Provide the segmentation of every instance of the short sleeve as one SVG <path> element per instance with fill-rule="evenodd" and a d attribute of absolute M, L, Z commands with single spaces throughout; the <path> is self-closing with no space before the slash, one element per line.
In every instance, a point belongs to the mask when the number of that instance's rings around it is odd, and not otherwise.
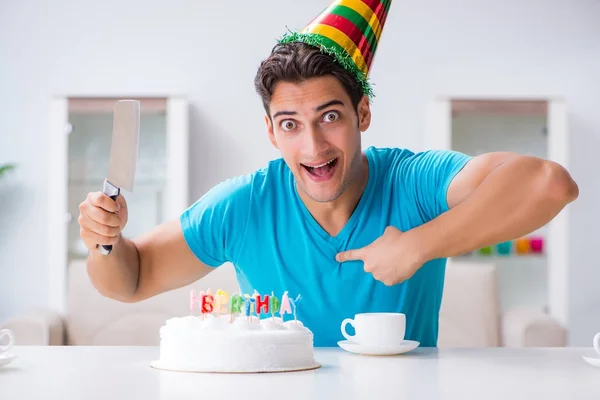
<path fill-rule="evenodd" d="M 473 157 L 456 151 L 440 150 L 431 150 L 415 154 L 405 159 L 400 170 L 400 178 L 406 191 L 415 199 L 416 205 L 420 212 L 426 219 L 431 220 L 448 210 L 447 194 L 449 186 L 454 178 Z"/>
<path fill-rule="evenodd" d="M 224 181 L 215 186 L 181 214 L 180 221 L 184 237 L 189 247 L 201 262 L 211 267 L 217 267 L 227 262 L 235 262 L 239 250 L 242 246 L 250 208 L 252 176 L 241 176 Z"/>

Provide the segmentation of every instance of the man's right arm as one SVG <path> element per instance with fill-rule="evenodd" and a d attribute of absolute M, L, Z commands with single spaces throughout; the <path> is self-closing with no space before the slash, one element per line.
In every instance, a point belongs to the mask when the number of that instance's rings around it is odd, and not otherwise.
<path fill-rule="evenodd" d="M 137 302 L 167 291 L 190 284 L 208 274 L 213 268 L 202 263 L 190 250 L 184 238 L 180 222 L 172 221 L 158 226 L 146 234 L 132 240 L 122 237 L 121 232 L 127 221 L 127 205 L 123 197 L 119 196 L 116 202 L 100 192 L 91 194 L 80 206 L 80 233 L 89 250 L 88 263 L 88 273 L 93 284 L 102 295 L 123 302 Z M 113 244 L 112 252 L 107 256 L 100 253 L 96 248 L 96 243 Z"/>
<path fill-rule="evenodd" d="M 242 249 L 250 215 L 253 181 L 252 174 L 225 180 L 214 187 L 182 213 L 179 220 L 165 223 L 155 228 L 148 233 L 132 240 L 123 238 L 121 234 L 128 218 L 127 204 L 122 195 L 114 201 L 102 192 L 92 193 L 80 206 L 80 218 L 81 236 L 89 250 L 88 273 L 95 287 L 104 296 L 125 302 L 137 302 L 171 290 L 191 284 L 226 262 L 236 262 Z M 107 256 L 100 254 L 96 247 L 97 243 L 114 246 L 112 252 Z"/>
<path fill-rule="evenodd" d="M 124 302 L 136 302 L 152 297 L 161 293 L 188 285 L 198 280 L 214 269 L 200 262 L 190 250 L 183 236 L 179 221 L 172 221 L 161 225 L 144 235 L 132 240 L 123 237 L 113 247 L 112 253 L 108 256 L 104 256 L 97 251 L 91 252 L 88 261 L 88 273 L 94 285 L 100 293 L 107 297 Z"/>

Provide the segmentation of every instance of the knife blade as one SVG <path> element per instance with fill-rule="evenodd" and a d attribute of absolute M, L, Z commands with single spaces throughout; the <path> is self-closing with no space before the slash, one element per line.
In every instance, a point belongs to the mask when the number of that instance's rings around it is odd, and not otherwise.
<path fill-rule="evenodd" d="M 114 110 L 110 157 L 107 176 L 103 185 L 103 192 L 115 200 L 120 193 L 121 189 L 133 192 L 137 162 L 139 143 L 140 115 L 140 102 L 136 100 L 118 100 L 115 105 Z M 112 245 L 98 245 L 101 254 L 109 255 L 112 250 Z"/>

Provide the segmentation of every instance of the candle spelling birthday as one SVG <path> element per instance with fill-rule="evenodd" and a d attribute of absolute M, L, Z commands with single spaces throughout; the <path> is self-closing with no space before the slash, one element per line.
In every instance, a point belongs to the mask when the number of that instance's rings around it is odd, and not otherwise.
<path fill-rule="evenodd" d="M 193 316 L 196 307 L 199 311 L 203 319 L 206 315 L 216 313 L 218 318 L 222 314 L 229 312 L 230 316 L 229 322 L 233 322 L 235 315 L 242 315 L 250 319 L 255 315 L 259 319 L 263 316 L 270 315 L 273 319 L 278 312 L 282 320 L 285 314 L 289 314 L 293 315 L 294 320 L 297 320 L 297 310 L 298 304 L 301 300 L 301 294 L 294 298 L 290 298 L 287 290 L 283 293 L 280 300 L 274 293 L 261 295 L 255 290 L 252 295 L 246 294 L 241 292 L 230 295 L 225 291 L 220 289 L 213 295 L 210 289 L 206 291 L 201 291 L 197 293 L 194 289 L 190 291 L 190 312 Z"/>

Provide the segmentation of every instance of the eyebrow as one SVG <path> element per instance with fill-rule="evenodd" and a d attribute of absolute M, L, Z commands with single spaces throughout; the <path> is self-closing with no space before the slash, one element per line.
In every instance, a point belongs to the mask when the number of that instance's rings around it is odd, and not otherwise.
<path fill-rule="evenodd" d="M 321 111 L 325 109 L 334 105 L 339 105 L 344 106 L 344 103 L 340 100 L 334 99 L 322 105 L 318 106 L 315 110 L 316 111 Z"/>
<path fill-rule="evenodd" d="M 344 106 L 344 103 L 340 100 L 334 99 L 315 108 L 315 111 L 321 111 L 325 109 L 334 105 L 339 105 Z M 278 117 L 279 116 L 288 116 L 297 115 L 297 111 L 287 111 L 283 110 L 285 111 L 280 111 L 274 114 L 272 118 L 274 119 Z"/>

